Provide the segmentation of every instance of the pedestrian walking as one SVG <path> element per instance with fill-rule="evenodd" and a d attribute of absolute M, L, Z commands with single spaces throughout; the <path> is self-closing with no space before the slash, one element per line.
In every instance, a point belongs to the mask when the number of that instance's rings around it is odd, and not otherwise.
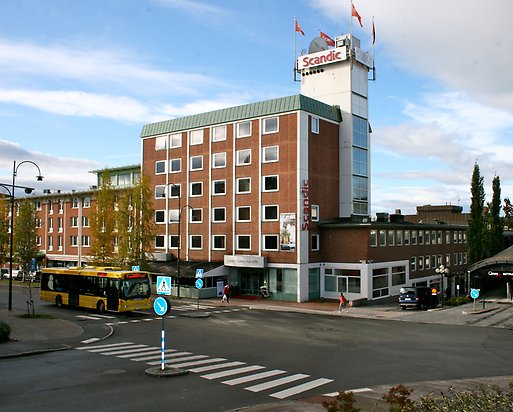
<path fill-rule="evenodd" d="M 347 312 L 347 300 L 341 291 L 339 298 L 339 312 L 340 314 L 343 306 L 346 310 Z"/>
<path fill-rule="evenodd" d="M 224 304 L 225 300 L 228 304 L 229 303 L 230 291 L 229 285 L 227 284 L 226 284 L 223 289 L 223 296 L 222 301 Z"/>

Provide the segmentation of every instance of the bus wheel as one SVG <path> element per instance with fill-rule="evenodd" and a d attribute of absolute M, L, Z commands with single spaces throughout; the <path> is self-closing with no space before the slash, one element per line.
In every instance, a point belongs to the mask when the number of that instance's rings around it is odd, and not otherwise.
<path fill-rule="evenodd" d="M 57 307 L 62 307 L 62 297 L 61 295 L 57 295 L 56 298 L 55 302 Z"/>
<path fill-rule="evenodd" d="M 105 304 L 101 299 L 99 302 L 98 300 L 97 307 L 97 311 L 101 314 L 105 312 Z"/>

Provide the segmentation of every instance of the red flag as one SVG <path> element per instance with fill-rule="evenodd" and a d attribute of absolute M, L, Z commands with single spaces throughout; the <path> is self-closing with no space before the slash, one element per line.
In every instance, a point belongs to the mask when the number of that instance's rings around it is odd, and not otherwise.
<path fill-rule="evenodd" d="M 352 3 L 351 2 L 352 8 L 352 17 L 356 17 L 357 18 L 360 25 L 363 29 L 363 26 L 361 17 Z"/>
<path fill-rule="evenodd" d="M 320 32 L 320 37 L 326 40 L 328 46 L 335 46 L 335 41 L 327 35 L 321 31 Z"/>
<path fill-rule="evenodd" d="M 374 20 L 372 23 L 372 44 L 375 44 L 375 29 Z"/>
<path fill-rule="evenodd" d="M 300 32 L 304 37 L 305 35 L 305 34 L 299 25 L 297 20 L 295 20 L 295 32 Z"/>

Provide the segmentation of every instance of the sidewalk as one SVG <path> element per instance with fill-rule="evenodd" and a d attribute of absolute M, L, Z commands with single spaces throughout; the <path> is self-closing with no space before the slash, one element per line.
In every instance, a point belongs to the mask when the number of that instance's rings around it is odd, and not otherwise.
<path fill-rule="evenodd" d="M 479 307 L 474 308 L 472 303 L 456 307 L 446 307 L 429 311 L 399 310 L 396 303 L 352 307 L 338 313 L 338 302 L 329 300 L 305 303 L 273 301 L 261 299 L 253 299 L 231 298 L 229 304 L 223 303 L 218 299 L 206 299 L 201 301 L 202 304 L 216 306 L 243 306 L 255 310 L 282 311 L 332 316 L 407 321 L 425 323 L 468 325 L 483 317 L 492 316 L 507 305 L 501 300 L 487 302 L 485 308 Z M 92 334 L 108 337 L 113 332 L 103 325 L 102 330 L 86 331 L 76 323 L 61 319 L 34 319 L 21 317 L 25 312 L 0 309 L 0 321 L 9 324 L 11 328 L 11 341 L 0 344 L 0 360 L 21 356 L 27 356 L 52 351 L 71 349 Z M 475 387 L 479 383 L 496 385 L 505 388 L 513 381 L 513 375 L 500 377 L 447 381 L 403 383 L 414 390 L 412 399 L 418 399 L 421 395 L 446 393 L 451 386 L 458 390 Z M 325 411 L 320 402 L 333 398 L 317 397 L 300 401 L 290 401 L 278 402 L 246 408 L 236 409 L 242 412 L 268 412 L 272 411 L 285 412 L 299 411 L 304 412 L 318 412 Z M 381 401 L 381 396 L 387 393 L 391 386 L 385 385 L 366 389 L 354 394 L 361 411 L 388 412 L 388 406 Z M 181 301 L 188 302 L 188 298 Z"/>

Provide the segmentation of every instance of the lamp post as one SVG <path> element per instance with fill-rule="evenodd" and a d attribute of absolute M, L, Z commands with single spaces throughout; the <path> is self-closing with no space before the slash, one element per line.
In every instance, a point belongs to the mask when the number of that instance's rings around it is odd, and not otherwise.
<path fill-rule="evenodd" d="M 449 273 L 449 269 L 444 267 L 444 265 L 442 264 L 437 268 L 435 269 L 436 273 L 440 275 L 441 295 L 441 306 L 443 309 L 444 291 L 444 282 L 443 284 L 444 275 L 446 275 Z"/>
<path fill-rule="evenodd" d="M 18 169 L 22 164 L 29 163 L 33 165 L 37 168 L 39 174 L 35 177 L 38 182 L 43 180 L 39 166 L 34 162 L 29 160 L 25 160 L 16 165 L 16 161 L 13 162 L 13 166 L 12 183 L 10 193 L 11 200 L 10 233 L 10 242 L 9 271 L 10 271 L 9 282 L 8 310 L 12 312 L 12 291 L 13 257 L 14 252 L 13 248 L 14 238 L 14 219 L 15 197 L 15 188 L 20 186 L 16 186 L 16 178 Z M 26 193 L 32 192 L 33 188 L 25 188 Z"/>

